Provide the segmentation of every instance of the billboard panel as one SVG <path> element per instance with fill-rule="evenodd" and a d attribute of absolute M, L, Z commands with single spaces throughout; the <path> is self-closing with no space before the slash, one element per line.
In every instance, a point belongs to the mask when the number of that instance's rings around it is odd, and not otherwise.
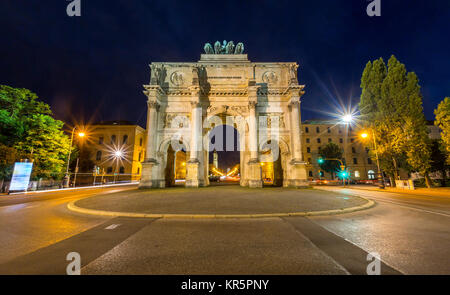
<path fill-rule="evenodd" d="M 30 177 L 32 171 L 32 167 L 33 163 L 29 162 L 16 162 L 14 168 L 13 174 L 9 190 L 12 191 L 26 191 L 28 188 Z"/>

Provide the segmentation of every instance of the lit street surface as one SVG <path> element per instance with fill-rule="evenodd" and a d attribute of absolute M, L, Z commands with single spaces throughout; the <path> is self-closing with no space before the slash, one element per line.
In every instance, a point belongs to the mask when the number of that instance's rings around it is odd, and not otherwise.
<path fill-rule="evenodd" d="M 355 195 L 374 200 L 377 204 L 369 209 L 346 214 L 315 217 L 286 217 L 223 219 L 189 219 L 105 217 L 76 213 L 66 208 L 69 202 L 95 195 L 120 192 L 126 194 L 136 190 L 136 185 L 104 188 L 73 190 L 24 195 L 0 196 L 0 274 L 65 274 L 67 265 L 66 254 L 77 251 L 81 256 L 81 274 L 366 274 L 368 252 L 379 252 L 382 261 L 381 274 L 450 274 L 450 197 L 408 195 L 333 187 L 325 187 L 318 190 L 293 190 L 288 193 L 314 195 L 326 194 L 334 196 L 336 192 L 351 196 Z M 239 190 L 239 187 L 229 188 L 221 186 L 204 191 L 216 190 L 219 194 L 223 190 Z M 336 194 L 339 199 L 344 195 Z"/>

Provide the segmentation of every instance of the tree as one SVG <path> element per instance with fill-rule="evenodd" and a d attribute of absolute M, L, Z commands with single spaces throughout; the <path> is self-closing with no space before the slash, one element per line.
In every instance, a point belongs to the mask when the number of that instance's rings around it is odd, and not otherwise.
<path fill-rule="evenodd" d="M 0 85 L 0 143 L 9 148 L 13 148 L 21 158 L 28 158 L 34 161 L 33 177 L 47 177 L 58 178 L 62 177 L 65 163 L 70 143 L 68 137 L 63 131 L 63 122 L 56 120 L 52 117 L 52 113 L 48 105 L 38 100 L 37 95 L 26 89 L 18 89 L 3 85 Z M 3 174 L 5 178 L 6 168 L 3 168 Z M 14 161 L 20 160 L 16 157 Z M 10 163 L 6 166 L 10 167 Z"/>
<path fill-rule="evenodd" d="M 328 143 L 328 144 L 321 148 L 319 153 L 320 157 L 324 160 L 322 163 L 319 163 L 320 168 L 325 171 L 330 173 L 331 174 L 331 178 L 334 179 L 334 174 L 339 171 L 341 170 L 340 167 L 340 162 L 337 160 L 330 160 L 333 159 L 342 159 L 342 157 L 343 153 L 341 149 L 337 144 L 333 143 Z"/>
<path fill-rule="evenodd" d="M 446 161 L 447 156 L 444 149 L 442 147 L 442 141 L 440 140 L 434 140 L 432 141 L 431 152 L 431 167 L 430 171 L 433 172 L 438 172 L 440 173 L 442 177 L 441 182 L 441 186 L 446 186 L 446 173 L 450 168 L 450 166 Z"/>
<path fill-rule="evenodd" d="M 367 64 L 362 76 L 361 83 L 362 92 L 359 106 L 364 127 L 373 129 L 377 146 L 377 151 L 383 167 L 392 179 L 398 179 L 398 171 L 400 167 L 410 171 L 417 171 L 424 175 L 428 186 L 432 185 L 428 176 L 430 169 L 430 146 L 422 104 L 422 96 L 417 75 L 413 72 L 408 73 L 404 64 L 401 63 L 392 55 L 388 62 L 387 71 L 383 59 L 379 59 Z"/>
<path fill-rule="evenodd" d="M 435 125 L 439 127 L 442 131 L 442 145 L 444 149 L 447 156 L 447 163 L 450 164 L 450 97 L 446 97 L 438 106 L 434 113 L 436 117 Z"/>

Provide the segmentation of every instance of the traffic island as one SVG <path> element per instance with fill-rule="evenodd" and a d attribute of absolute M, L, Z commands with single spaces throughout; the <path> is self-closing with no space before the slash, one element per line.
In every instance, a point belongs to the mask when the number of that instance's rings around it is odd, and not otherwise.
<path fill-rule="evenodd" d="M 223 187 L 209 187 L 193 189 L 181 188 L 172 188 L 152 190 L 145 190 L 139 189 L 90 197 L 69 203 L 68 208 L 73 211 L 80 213 L 104 216 L 118 217 L 155 218 L 258 218 L 276 217 L 329 215 L 347 213 L 367 209 L 374 205 L 373 201 L 357 196 L 350 196 L 337 193 L 312 189 L 299 190 L 286 188 L 274 188 L 252 189 L 236 186 L 227 186 Z"/>

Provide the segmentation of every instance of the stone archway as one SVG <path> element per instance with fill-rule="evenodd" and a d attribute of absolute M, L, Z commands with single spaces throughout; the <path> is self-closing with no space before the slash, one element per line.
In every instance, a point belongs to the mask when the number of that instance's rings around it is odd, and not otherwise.
<path fill-rule="evenodd" d="M 246 54 L 201 54 L 201 59 L 196 63 L 152 63 L 150 84 L 145 86 L 145 93 L 148 99 L 148 108 L 146 158 L 143 167 L 140 188 L 162 187 L 166 184 L 167 142 L 174 142 L 173 138 L 187 143 L 186 180 L 186 187 L 208 186 L 208 152 L 204 147 L 204 137 L 208 130 L 209 119 L 221 114 L 240 117 L 243 123 L 239 130 L 242 148 L 241 159 L 241 185 L 252 187 L 262 187 L 260 142 L 276 134 L 282 156 L 276 164 L 278 169 L 283 170 L 281 181 L 284 186 L 302 187 L 308 185 L 301 147 L 301 135 L 300 101 L 304 86 L 297 83 L 297 63 L 254 63 L 249 61 Z"/>

